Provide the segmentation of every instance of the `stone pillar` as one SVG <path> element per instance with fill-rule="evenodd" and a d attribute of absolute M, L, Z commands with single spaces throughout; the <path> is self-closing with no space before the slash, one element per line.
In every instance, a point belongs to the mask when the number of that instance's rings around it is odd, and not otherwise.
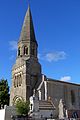
<path fill-rule="evenodd" d="M 39 95 L 39 100 L 41 100 L 41 91 L 40 90 L 38 91 Z"/>
<path fill-rule="evenodd" d="M 45 100 L 47 100 L 47 83 L 48 82 L 44 81 L 45 93 Z"/>

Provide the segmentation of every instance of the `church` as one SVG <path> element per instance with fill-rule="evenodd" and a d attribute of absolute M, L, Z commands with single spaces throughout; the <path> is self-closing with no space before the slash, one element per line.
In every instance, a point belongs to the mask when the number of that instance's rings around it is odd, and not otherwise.
<path fill-rule="evenodd" d="M 76 112 L 79 118 L 80 116 L 80 85 L 78 84 L 66 82 L 61 81 L 49 78 L 48 79 L 46 74 L 45 76 L 42 72 L 42 70 L 41 63 L 40 65 L 37 55 L 38 57 L 38 44 L 36 39 L 35 34 L 32 17 L 30 8 L 28 5 L 28 9 L 25 16 L 21 32 L 18 42 L 18 47 L 16 61 L 12 68 L 12 83 L 10 93 L 10 106 L 11 106 L 15 105 L 16 101 L 20 99 L 23 100 L 29 100 L 30 97 L 33 96 L 34 90 L 36 95 L 40 101 L 48 101 L 48 99 L 52 101 L 54 105 L 57 112 L 56 111 L 56 115 L 58 115 L 58 111 L 59 101 L 62 99 L 64 101 L 64 105 L 65 107 L 68 111 L 68 115 L 71 116 L 72 116 L 74 112 Z"/>

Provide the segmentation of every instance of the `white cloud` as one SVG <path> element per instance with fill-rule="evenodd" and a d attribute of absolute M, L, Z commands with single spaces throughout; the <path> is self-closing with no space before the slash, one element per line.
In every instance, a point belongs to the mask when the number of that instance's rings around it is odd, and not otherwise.
<path fill-rule="evenodd" d="M 17 50 L 17 41 L 10 41 L 9 43 L 10 45 L 10 49 L 13 50 Z"/>
<path fill-rule="evenodd" d="M 41 55 L 42 54 L 38 53 L 38 59 L 41 59 Z"/>
<path fill-rule="evenodd" d="M 50 52 L 45 54 L 39 54 L 38 57 L 40 59 L 45 60 L 49 62 L 62 60 L 66 59 L 66 53 L 63 51 L 58 51 L 54 52 Z"/>
<path fill-rule="evenodd" d="M 69 82 L 71 81 L 71 76 L 65 76 L 61 77 L 60 81 Z"/>

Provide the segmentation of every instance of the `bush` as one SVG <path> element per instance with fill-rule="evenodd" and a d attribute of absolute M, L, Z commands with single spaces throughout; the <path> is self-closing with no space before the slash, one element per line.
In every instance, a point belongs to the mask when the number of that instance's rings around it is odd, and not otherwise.
<path fill-rule="evenodd" d="M 22 100 L 20 100 L 16 102 L 16 108 L 18 115 L 28 115 L 28 113 L 30 109 L 30 108 L 29 105 L 30 107 L 29 103 L 30 105 L 29 101 L 26 101 L 26 102 Z"/>
<path fill-rule="evenodd" d="M 0 109 L 2 105 L 3 108 L 4 106 L 5 105 L 9 105 L 9 90 L 8 81 L 3 79 L 1 79 L 0 82 Z"/>

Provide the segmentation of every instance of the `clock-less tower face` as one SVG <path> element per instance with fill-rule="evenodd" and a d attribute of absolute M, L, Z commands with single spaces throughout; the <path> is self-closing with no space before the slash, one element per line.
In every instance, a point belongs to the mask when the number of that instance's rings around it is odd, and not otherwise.
<path fill-rule="evenodd" d="M 41 81 L 41 66 L 39 62 L 38 61 L 37 54 L 37 50 L 38 46 L 35 36 L 33 24 L 30 8 L 28 7 L 27 13 L 26 13 L 22 28 L 20 36 L 18 43 L 18 45 L 17 56 L 16 61 L 12 69 L 12 84 L 10 94 L 10 105 L 16 104 L 14 103 L 19 99 L 24 99 L 26 101 L 33 93 L 33 89 L 36 89 L 40 83 Z"/>

